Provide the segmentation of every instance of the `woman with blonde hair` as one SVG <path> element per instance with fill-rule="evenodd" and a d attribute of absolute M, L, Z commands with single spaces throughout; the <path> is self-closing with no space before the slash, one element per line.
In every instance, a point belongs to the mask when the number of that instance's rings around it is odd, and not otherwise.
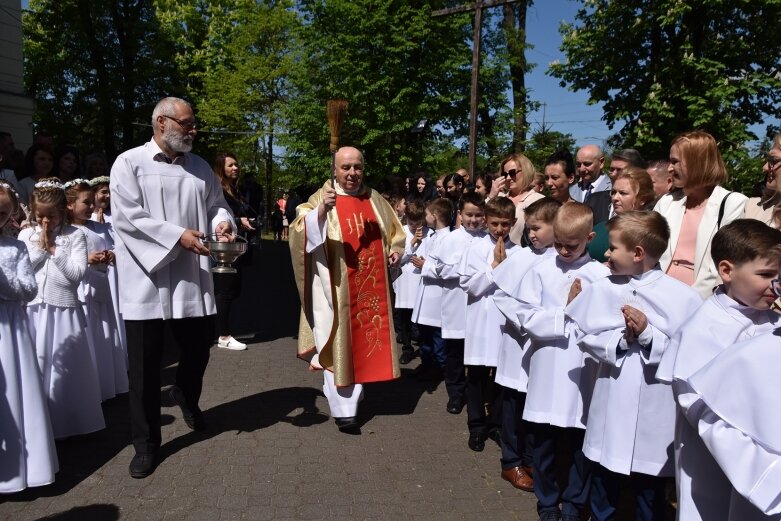
<path fill-rule="evenodd" d="M 521 244 L 525 221 L 524 210 L 532 203 L 545 197 L 533 189 L 535 169 L 531 161 L 524 154 L 513 153 L 505 158 L 500 165 L 500 176 L 504 176 L 507 196 L 515 205 L 516 211 L 516 221 L 509 234 L 510 240 L 517 244 Z"/>
<path fill-rule="evenodd" d="M 781 229 L 781 191 L 779 191 L 778 178 L 781 173 L 781 132 L 774 136 L 771 147 L 766 156 L 763 168 L 766 178 L 766 183 L 764 194 L 760 197 L 749 198 L 742 217 L 759 220 L 774 228 Z"/>
<path fill-rule="evenodd" d="M 610 193 L 611 197 L 611 203 L 608 213 L 610 218 L 617 214 L 633 210 L 652 210 L 656 196 L 654 190 L 653 180 L 645 169 L 638 167 L 631 166 L 623 169 L 623 171 L 615 176 Z M 606 262 L 605 254 L 609 245 L 609 236 L 607 226 L 607 220 L 595 224 L 594 228 L 595 236 L 589 244 L 587 249 L 591 257 L 601 262 Z"/>
<path fill-rule="evenodd" d="M 707 298 L 721 281 L 710 255 L 712 239 L 718 229 L 743 215 L 747 198 L 743 194 L 727 191 L 721 185 L 727 182 L 727 171 L 715 139 L 708 133 L 701 131 L 692 131 L 680 135 L 673 140 L 670 152 L 670 171 L 676 191 L 660 198 L 654 209 L 667 219 L 671 233 L 668 247 L 660 260 L 661 268 L 669 275 L 693 287 L 703 298 Z"/>

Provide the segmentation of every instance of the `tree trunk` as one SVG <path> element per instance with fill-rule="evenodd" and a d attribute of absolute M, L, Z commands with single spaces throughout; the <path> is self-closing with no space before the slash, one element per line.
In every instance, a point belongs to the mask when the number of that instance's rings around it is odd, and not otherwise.
<path fill-rule="evenodd" d="M 527 125 L 526 121 L 527 111 L 527 90 L 525 86 L 525 75 L 528 66 L 525 55 L 526 39 L 526 27 L 527 10 L 534 0 L 523 0 L 514 4 L 504 4 L 503 9 L 503 27 L 507 43 L 509 60 L 512 93 L 514 128 L 511 149 L 516 152 L 522 152 L 525 148 Z"/>
<path fill-rule="evenodd" d="M 110 159 L 116 156 L 116 146 L 114 138 L 115 121 L 111 97 L 111 81 L 106 65 L 107 61 L 101 43 L 98 38 L 91 9 L 92 1 L 82 0 L 77 5 L 88 43 L 88 61 L 95 72 L 96 90 L 96 110 L 103 137 L 102 149 Z"/>

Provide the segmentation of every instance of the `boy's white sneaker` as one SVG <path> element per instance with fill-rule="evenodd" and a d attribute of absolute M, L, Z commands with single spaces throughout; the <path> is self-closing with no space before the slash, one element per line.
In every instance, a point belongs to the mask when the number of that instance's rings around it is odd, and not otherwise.
<path fill-rule="evenodd" d="M 219 348 L 224 348 L 226 349 L 239 351 L 247 349 L 247 345 L 243 343 L 238 341 L 230 335 L 227 340 L 219 339 L 217 344 Z"/>

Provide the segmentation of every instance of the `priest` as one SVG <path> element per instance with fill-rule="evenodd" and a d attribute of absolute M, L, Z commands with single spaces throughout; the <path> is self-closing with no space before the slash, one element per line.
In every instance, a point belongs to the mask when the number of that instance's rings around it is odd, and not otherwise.
<path fill-rule="evenodd" d="M 334 183 L 330 180 L 297 209 L 297 216 L 290 227 L 290 246 L 296 280 L 302 305 L 298 345 L 298 357 L 308 357 L 311 368 L 324 371 L 324 392 L 338 429 L 348 432 L 358 427 L 357 409 L 363 394 L 363 384 L 399 378 L 398 353 L 392 317 L 391 288 L 388 267 L 396 265 L 404 249 L 405 234 L 393 208 L 380 194 L 364 185 L 364 161 L 362 153 L 354 147 L 343 147 L 336 152 L 334 159 Z"/>

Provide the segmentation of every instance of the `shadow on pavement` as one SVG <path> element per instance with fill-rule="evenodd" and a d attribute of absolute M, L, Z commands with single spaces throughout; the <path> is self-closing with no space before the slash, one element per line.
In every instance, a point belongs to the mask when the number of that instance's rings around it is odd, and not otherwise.
<path fill-rule="evenodd" d="M 160 453 L 162 460 L 193 444 L 206 440 L 225 432 L 250 432 L 269 427 L 282 421 L 300 427 L 308 427 L 328 421 L 328 415 L 318 409 L 315 402 L 317 398 L 323 396 L 322 392 L 316 389 L 307 387 L 291 387 L 287 388 L 269 390 L 216 406 L 203 412 L 208 425 L 205 430 L 188 433 L 162 445 Z"/>
<path fill-rule="evenodd" d="M 59 440 L 56 444 L 60 470 L 55 476 L 55 483 L 46 486 L 29 488 L 19 493 L 2 496 L 3 501 L 28 501 L 41 497 L 49 497 L 63 495 L 100 469 L 106 462 L 112 459 L 130 443 L 130 431 L 127 395 L 121 395 L 103 403 L 103 410 L 107 428 L 95 433 Z M 97 509 L 90 518 L 68 512 L 61 514 L 76 517 L 54 517 L 50 519 L 117 519 L 117 517 L 97 517 Z"/>
<path fill-rule="evenodd" d="M 110 504 L 97 504 L 88 506 L 76 507 L 64 512 L 43 517 L 38 521 L 114 521 L 119 519 L 120 515 L 119 509 L 116 505 Z"/>

